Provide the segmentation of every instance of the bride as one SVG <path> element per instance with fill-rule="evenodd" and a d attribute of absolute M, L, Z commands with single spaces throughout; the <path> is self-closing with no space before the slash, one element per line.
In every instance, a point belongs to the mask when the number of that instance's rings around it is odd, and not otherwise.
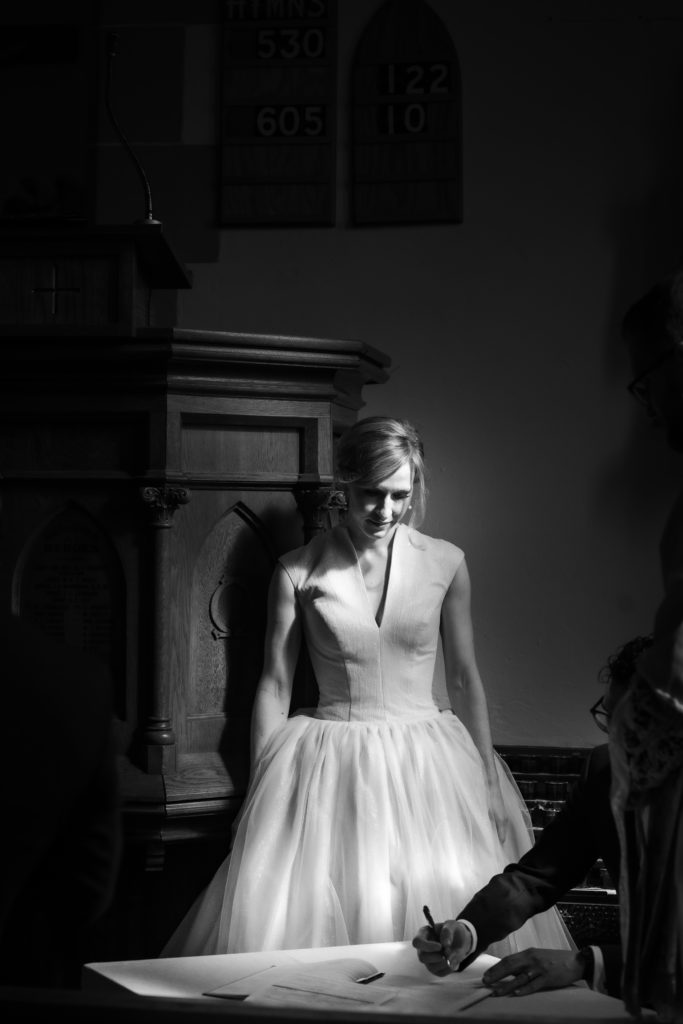
<path fill-rule="evenodd" d="M 255 698 L 252 722 L 252 773 L 229 855 L 162 951 L 171 956 L 410 940 L 423 922 L 422 907 L 427 902 L 437 916 L 464 905 L 483 884 L 532 846 L 532 833 L 524 802 L 506 766 L 493 750 L 484 688 L 476 665 L 470 609 L 470 581 L 463 551 L 451 543 L 418 533 L 425 506 L 425 473 L 421 440 L 409 422 L 374 416 L 355 423 L 338 442 L 337 477 L 346 492 L 348 509 L 344 523 L 280 558 L 271 583 L 264 667 Z M 572 944 L 556 909 L 538 915 L 489 951 L 500 956 L 532 946 L 567 948 Z M 289 716 L 294 671 L 302 641 L 307 645 L 321 695 L 316 710 Z M 440 712 L 432 699 L 432 683 L 439 636 L 443 646 L 447 688 L 453 711 Z"/>

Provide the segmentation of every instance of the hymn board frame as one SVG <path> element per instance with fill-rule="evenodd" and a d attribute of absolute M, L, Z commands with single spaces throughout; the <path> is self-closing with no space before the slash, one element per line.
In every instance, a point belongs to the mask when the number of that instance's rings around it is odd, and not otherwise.
<path fill-rule="evenodd" d="M 242 0 L 223 0 L 222 90 L 221 95 L 219 225 L 244 227 L 335 224 L 336 157 L 336 85 L 337 51 L 336 0 L 281 0 L 275 4 L 247 3 Z"/>
<path fill-rule="evenodd" d="M 351 125 L 352 155 L 351 184 L 351 220 L 356 226 L 422 223 L 458 223 L 462 221 L 462 109 L 460 69 L 455 46 L 443 22 L 423 0 L 389 0 L 374 13 L 357 46 L 353 64 Z"/>

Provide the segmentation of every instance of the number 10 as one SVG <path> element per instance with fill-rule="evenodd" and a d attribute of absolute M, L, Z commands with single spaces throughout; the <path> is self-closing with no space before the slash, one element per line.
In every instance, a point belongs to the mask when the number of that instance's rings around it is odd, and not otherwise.
<path fill-rule="evenodd" d="M 384 109 L 386 113 L 384 130 L 386 134 L 393 135 L 399 133 L 417 134 L 423 132 L 426 126 L 426 110 L 422 104 L 412 103 L 404 105 L 387 105 Z"/>

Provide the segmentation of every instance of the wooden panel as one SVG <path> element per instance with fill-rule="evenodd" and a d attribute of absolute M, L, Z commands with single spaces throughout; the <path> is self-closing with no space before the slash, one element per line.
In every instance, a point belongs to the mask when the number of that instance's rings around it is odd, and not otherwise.
<path fill-rule="evenodd" d="M 224 744 L 227 726 L 240 727 L 243 737 L 249 736 L 250 724 L 250 715 L 244 716 L 239 722 L 235 719 L 230 719 L 229 723 L 225 714 L 217 714 L 213 715 L 189 715 L 187 722 L 187 743 L 188 749 L 195 753 L 218 752 Z"/>
<path fill-rule="evenodd" d="M 125 471 L 134 473 L 143 471 L 148 461 L 147 416 L 99 416 L 90 412 L 79 417 L 55 412 L 51 414 L 13 414 L 11 419 L 0 420 L 0 442 L 2 453 L 4 474 L 49 472 L 53 474 L 63 471 L 74 470 L 86 471 L 98 469 L 108 472 Z"/>
<path fill-rule="evenodd" d="M 268 586 L 275 561 L 274 545 L 277 535 L 246 503 L 251 499 L 230 501 L 228 494 L 197 494 L 175 526 L 181 530 L 175 537 L 183 556 L 177 566 L 177 579 L 184 591 L 184 599 L 170 610 L 178 622 L 172 625 L 172 662 L 178 665 L 175 711 L 179 764 L 188 756 L 222 754 L 222 793 L 244 792 L 249 764 L 249 723 L 254 692 L 261 672 Z M 261 493 L 253 497 L 263 513 L 291 520 L 291 516 Z M 216 519 L 214 510 L 221 503 L 224 512 Z M 300 542 L 300 532 L 293 545 Z"/>
<path fill-rule="evenodd" d="M 116 257 L 71 258 L 54 256 L 56 258 L 23 257 L 0 259 L 0 323 L 48 325 L 116 324 L 118 317 L 118 278 Z"/>
<path fill-rule="evenodd" d="M 251 476 L 270 476 L 274 479 L 284 474 L 296 474 L 300 471 L 302 432 L 295 427 L 277 427 L 224 425 L 190 422 L 184 424 L 181 443 L 181 467 L 184 472 L 233 475 L 244 474 Z"/>
<path fill-rule="evenodd" d="M 161 232 L 161 224 L 89 228 L 72 224 L 62 230 L 34 225 L 20 229 L 11 226 L 0 234 L 0 327 L 31 328 L 39 326 L 65 334 L 67 329 L 80 333 L 93 329 L 109 334 L 134 333 L 134 327 L 149 325 L 152 305 L 149 288 L 179 288 L 191 286 L 186 271 L 178 262 Z"/>
<path fill-rule="evenodd" d="M 191 665 L 192 683 L 187 703 L 189 715 L 226 713 L 241 715 L 249 713 L 254 688 L 260 674 L 265 618 L 267 589 L 275 560 L 266 543 L 266 529 L 241 501 L 225 514 L 207 537 L 196 562 L 192 590 L 192 620 L 193 628 Z"/>
<path fill-rule="evenodd" d="M 274 4 L 249 5 L 233 0 L 224 0 L 220 223 L 244 225 L 309 224 L 334 224 L 336 123 L 336 0 L 282 0 Z"/>
<path fill-rule="evenodd" d="M 207 752 L 220 749 L 210 717 L 233 714 L 239 719 L 250 715 L 251 699 L 261 665 L 266 594 L 276 555 L 302 544 L 302 523 L 292 494 L 287 490 L 228 490 L 223 484 L 192 490 L 191 501 L 176 512 L 169 534 L 171 576 L 167 606 L 168 621 L 168 677 L 173 693 L 173 719 L 180 761 L 195 750 Z M 243 736 L 238 745 L 246 753 Z"/>

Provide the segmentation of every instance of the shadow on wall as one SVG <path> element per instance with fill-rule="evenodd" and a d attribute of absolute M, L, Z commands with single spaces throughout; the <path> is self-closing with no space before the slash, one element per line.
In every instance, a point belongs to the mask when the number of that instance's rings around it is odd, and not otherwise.
<path fill-rule="evenodd" d="M 627 309 L 659 280 L 678 269 L 683 263 L 683 197 L 680 186 L 683 175 L 683 138 L 671 128 L 680 122 L 683 111 L 683 74 L 680 69 L 680 57 L 671 54 L 671 68 L 663 70 L 658 95 L 662 95 L 664 82 L 669 88 L 665 102 L 650 101 L 648 109 L 639 111 L 640 124 L 647 127 L 647 155 L 633 154 L 636 161 L 648 160 L 643 175 L 652 184 L 638 205 L 615 204 L 608 216 L 605 230 L 614 240 L 615 264 L 615 282 L 608 333 L 605 337 L 603 367 L 606 380 L 624 379 L 624 400 L 632 406 L 628 432 L 604 475 L 598 497 L 600 505 L 612 517 L 619 517 L 628 529 L 640 533 L 645 522 L 654 520 L 661 523 L 680 484 L 681 460 L 667 445 L 661 430 L 648 420 L 645 412 L 626 391 L 625 386 L 631 375 L 629 360 L 621 334 L 621 322 Z"/>
<path fill-rule="evenodd" d="M 668 449 L 663 433 L 652 425 L 639 423 L 635 415 L 622 447 L 607 466 L 599 483 L 597 500 L 604 517 L 614 521 L 618 520 L 625 529 L 637 537 L 642 535 L 646 527 L 662 527 L 669 509 L 680 487 L 681 471 L 680 457 Z"/>

